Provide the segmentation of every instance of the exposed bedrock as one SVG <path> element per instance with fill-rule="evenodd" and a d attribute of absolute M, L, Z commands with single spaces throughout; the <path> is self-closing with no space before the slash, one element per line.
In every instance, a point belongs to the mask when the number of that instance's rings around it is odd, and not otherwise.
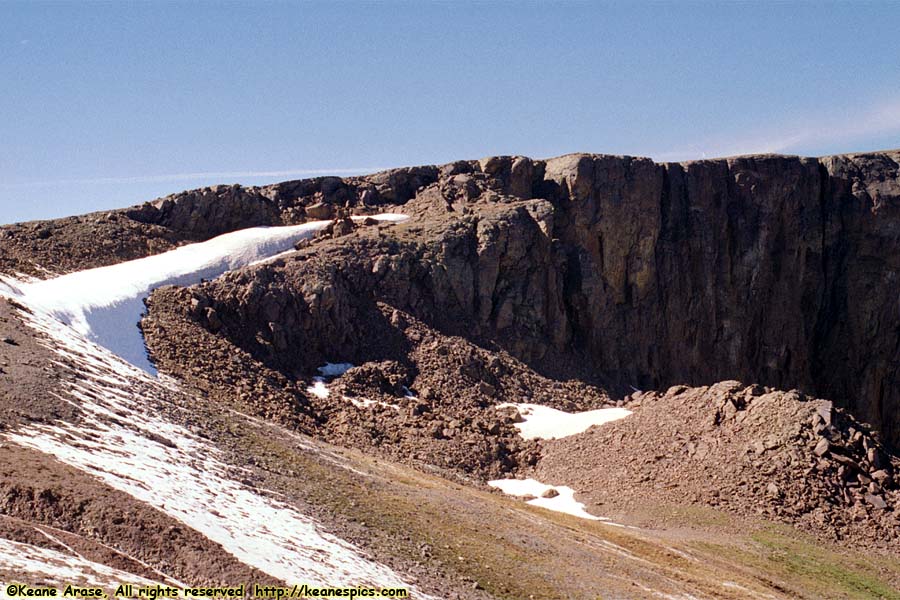
<path fill-rule="evenodd" d="M 448 332 L 502 348 L 546 373 L 591 375 L 619 387 L 658 388 L 677 383 L 706 384 L 731 378 L 785 389 L 794 388 L 847 405 L 858 417 L 880 428 L 895 445 L 900 439 L 900 307 L 896 280 L 900 263 L 900 151 L 821 158 L 760 156 L 671 164 L 626 157 L 570 155 L 539 162 L 520 157 L 500 157 L 408 171 L 403 193 L 394 192 L 391 203 L 405 202 L 413 221 L 382 229 L 365 228 L 345 237 L 317 242 L 294 257 L 235 273 L 196 289 L 201 298 L 194 315 L 282 370 L 310 369 L 326 360 L 376 360 L 377 343 L 361 350 L 375 302 L 386 302 Z M 331 183 L 336 190 L 356 190 L 353 199 L 335 200 L 337 206 L 359 206 L 362 178 Z M 372 204 L 385 192 L 375 190 L 368 197 Z"/>
<path fill-rule="evenodd" d="M 484 212 L 423 226 L 366 228 L 346 237 L 320 241 L 294 255 L 260 267 L 233 272 L 193 289 L 190 314 L 210 329 L 220 332 L 278 369 L 289 373 L 311 369 L 327 361 L 361 362 L 384 359 L 389 349 L 401 354 L 408 345 L 398 324 L 387 322 L 375 304 L 379 301 L 413 314 L 444 331 L 489 344 L 498 343 L 528 361 L 539 362 L 549 351 L 560 355 L 569 349 L 560 274 L 561 263 L 550 240 L 531 215 L 540 208 L 553 212 L 544 200 L 484 207 Z"/>
<path fill-rule="evenodd" d="M 827 158 L 753 157 L 660 166 L 644 160 L 568 157 L 548 161 L 546 179 L 559 183 L 555 234 L 563 243 L 567 257 L 565 298 L 569 325 L 576 334 L 575 345 L 585 349 L 596 364 L 618 381 L 638 387 L 658 387 L 680 382 L 699 384 L 735 378 L 785 389 L 795 387 L 848 404 L 858 417 L 880 427 L 894 443 L 900 433 L 900 387 L 898 383 L 898 289 L 894 281 L 900 265 L 898 152 L 873 155 Z"/>
<path fill-rule="evenodd" d="M 239 185 L 222 185 L 178 193 L 127 210 L 126 214 L 135 221 L 162 226 L 197 239 L 205 239 L 238 229 L 255 226 L 291 224 L 312 220 L 335 218 L 338 207 L 373 208 L 387 204 L 401 204 L 413 197 L 418 189 L 437 180 L 438 167 L 426 166 L 390 170 L 366 176 L 343 179 L 338 177 L 324 177 L 286 182 L 262 187 L 243 187 Z"/>

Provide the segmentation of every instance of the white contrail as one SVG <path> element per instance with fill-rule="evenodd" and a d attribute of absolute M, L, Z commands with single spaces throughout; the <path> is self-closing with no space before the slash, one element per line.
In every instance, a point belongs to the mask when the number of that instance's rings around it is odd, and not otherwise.
<path fill-rule="evenodd" d="M 813 115 L 807 120 L 744 137 L 729 140 L 717 139 L 701 141 L 676 150 L 650 154 L 654 159 L 660 161 L 676 161 L 750 154 L 803 152 L 805 148 L 821 147 L 822 145 L 855 142 L 866 136 L 900 134 L 900 100 L 875 105 L 852 115 Z"/>

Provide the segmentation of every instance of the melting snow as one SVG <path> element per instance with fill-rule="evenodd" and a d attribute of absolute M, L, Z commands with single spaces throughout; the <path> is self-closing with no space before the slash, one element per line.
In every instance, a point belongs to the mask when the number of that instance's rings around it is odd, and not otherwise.
<path fill-rule="evenodd" d="M 171 389 L 164 381 L 152 378 L 43 313 L 22 315 L 34 328 L 51 336 L 50 346 L 62 356 L 76 360 L 81 378 L 66 390 L 67 399 L 83 411 L 79 424 L 35 424 L 4 436 L 7 441 L 50 454 L 62 462 L 82 470 L 185 524 L 217 543 L 241 561 L 284 581 L 308 581 L 326 585 L 405 586 L 396 572 L 364 556 L 358 548 L 320 529 L 319 523 L 283 502 L 261 495 L 257 490 L 237 482 L 215 446 L 162 416 L 171 405 L 164 397 Z M 43 562 L 37 556 L 34 569 Z"/>
<path fill-rule="evenodd" d="M 515 407 L 523 418 L 523 422 L 515 424 L 524 439 L 557 439 L 581 433 L 594 425 L 599 425 L 624 418 L 631 414 L 629 410 L 622 408 L 606 408 L 574 413 L 570 413 L 541 405 L 525 403 L 502 403 L 497 408 Z"/>
<path fill-rule="evenodd" d="M 319 398 L 324 399 L 329 397 L 331 391 L 327 388 L 326 379 L 331 379 L 339 376 L 355 366 L 350 363 L 327 363 L 316 369 L 322 374 L 313 378 L 313 385 L 307 387 L 307 392 L 314 395 Z"/>
<path fill-rule="evenodd" d="M 0 538 L 0 569 L 14 572 L 20 577 L 51 584 L 63 585 L 70 584 L 112 588 L 123 582 L 146 586 L 154 586 L 158 583 L 134 574 L 116 569 L 88 560 L 83 557 L 33 545 Z M 7 597 L 4 589 L 1 597 Z"/>
<path fill-rule="evenodd" d="M 253 490 L 234 481 L 216 450 L 178 426 L 147 415 L 136 414 L 132 398 L 127 392 L 74 386 L 70 391 L 86 414 L 87 425 L 32 426 L 7 436 L 9 441 L 51 454 L 61 461 L 85 471 L 201 532 L 245 563 L 286 581 L 308 580 L 335 585 L 356 584 L 403 585 L 399 578 L 388 569 L 361 556 L 355 548 L 333 536 L 320 531 L 315 522 L 282 503 L 259 495 Z M 114 415 L 121 417 L 124 412 L 127 426 L 108 420 Z M 151 432 L 169 441 L 174 448 L 148 436 Z M 88 392 L 103 399 L 95 402 Z"/>
<path fill-rule="evenodd" d="M 324 399 L 329 397 L 330 391 L 326 384 L 326 380 L 340 376 L 353 367 L 354 365 L 350 363 L 328 363 L 316 369 L 323 375 L 313 377 L 313 384 L 305 389 L 307 392 L 319 398 Z M 370 399 L 352 397 L 343 395 L 342 398 L 360 409 L 366 409 L 376 405 L 400 410 L 400 406 Z"/>
<path fill-rule="evenodd" d="M 307 392 L 314 395 L 319 398 L 323 399 L 328 398 L 330 392 L 326 386 L 325 381 L 323 377 L 314 377 L 312 386 L 307 387 Z"/>
<path fill-rule="evenodd" d="M 363 409 L 369 408 L 373 406 L 380 406 L 400 410 L 400 406 L 396 404 L 392 404 L 381 401 L 352 397 L 344 395 L 343 399 L 350 402 L 358 408 Z"/>
<path fill-rule="evenodd" d="M 262 261 L 290 250 L 297 241 L 308 238 L 328 225 L 330 221 L 317 221 L 294 226 L 250 228 L 225 234 L 201 243 L 186 245 L 165 253 L 109 266 L 81 271 L 41 281 L 5 282 L 20 301 L 31 308 L 43 311 L 71 327 L 90 340 L 108 349 L 132 364 L 150 373 L 156 373 L 147 356 L 143 338 L 137 325 L 144 311 L 143 301 L 154 288 L 170 284 L 186 286 L 217 277 L 228 271 Z M 405 221 L 407 216 L 396 214 L 353 217 L 358 220 L 369 218 L 389 222 Z"/>
<path fill-rule="evenodd" d="M 536 496 L 528 504 L 590 520 L 609 522 L 607 518 L 596 516 L 586 512 L 584 504 L 576 501 L 574 497 L 574 490 L 567 486 L 553 486 L 542 483 L 534 479 L 529 478 L 524 480 L 516 479 L 495 480 L 487 482 L 491 486 L 497 488 L 510 495 L 517 496 Z M 555 490 L 558 495 L 549 499 L 541 496 L 549 490 Z"/>
<path fill-rule="evenodd" d="M 354 366 L 352 363 L 327 363 L 323 366 L 316 369 L 325 377 L 337 377 L 343 374 Z"/>

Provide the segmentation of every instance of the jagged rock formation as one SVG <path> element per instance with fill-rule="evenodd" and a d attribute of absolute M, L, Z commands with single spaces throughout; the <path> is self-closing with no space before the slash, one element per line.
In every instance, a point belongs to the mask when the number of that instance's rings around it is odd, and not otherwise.
<path fill-rule="evenodd" d="M 665 165 L 647 159 L 578 154 L 543 160 L 505 156 L 347 178 L 326 177 L 255 188 L 220 186 L 177 194 L 129 209 L 0 228 L 0 272 L 39 276 L 119 262 L 246 227 L 329 220 L 316 239 L 299 241 L 294 251 L 188 287 L 162 287 L 151 294 L 140 328 L 163 379 L 140 379 L 82 349 L 59 361 L 45 337 L 25 326 L 30 308 L 11 299 L 1 307 L 0 428 L 25 449 L 0 447 L 11 461 L 0 477 L 0 538 L 57 550 L 68 547 L 133 573 L 151 574 L 156 569 L 202 581 L 220 572 L 237 576 L 250 567 L 204 540 L 218 530 L 199 501 L 182 539 L 196 549 L 169 556 L 165 539 L 140 551 L 135 531 L 170 529 L 170 517 L 126 502 L 73 467 L 45 456 L 52 440 L 75 449 L 97 431 L 121 430 L 116 443 L 149 444 L 196 480 L 205 472 L 192 462 L 216 449 L 241 488 L 270 490 L 320 518 L 333 530 L 422 577 L 430 590 L 450 572 L 455 593 L 473 583 L 475 596 L 520 597 L 528 585 L 510 585 L 532 574 L 544 583 L 561 565 L 518 572 L 523 549 L 544 548 L 528 531 L 539 513 L 489 534 L 475 550 L 458 546 L 518 512 L 505 497 L 484 493 L 486 478 L 532 475 L 555 486 L 571 485 L 593 515 L 622 516 L 622 523 L 659 526 L 657 510 L 723 508 L 730 530 L 781 521 L 847 547 L 896 555 L 900 461 L 890 444 L 900 444 L 900 319 L 894 287 L 900 226 L 900 151 L 816 159 L 766 155 Z M 573 412 L 617 405 L 632 411 L 626 418 L 556 440 L 522 439 L 519 411 L 502 402 L 528 402 Z M 605 540 L 587 521 L 562 528 L 552 536 L 585 536 L 592 548 L 564 571 L 584 598 L 579 559 L 592 565 Z M 181 428 L 181 442 L 129 425 L 127 416 L 161 411 Z M 704 559 L 691 561 L 714 571 L 714 586 L 690 584 L 714 597 L 744 596 L 748 588 L 722 592 L 721 569 Z M 645 545 L 624 528 L 609 548 L 625 556 Z M 83 418 L 95 399 L 117 408 L 107 423 Z M 348 216 L 401 211 L 411 219 L 390 225 Z M 357 365 L 312 385 L 319 366 L 340 361 Z M 17 484 L 35 464 L 50 474 L 28 486 Z M 801 595 L 767 576 L 756 588 Z M 667 551 L 639 563 L 657 570 L 673 557 Z M 59 493 L 61 481 L 85 484 L 85 493 Z M 121 492 L 147 473 L 112 480 Z M 388 502 L 372 502 L 372 473 L 378 473 L 377 494 Z M 525 563 L 557 553 L 548 545 Z M 204 451 L 176 460 L 194 442 Z M 65 536 L 65 545 L 46 536 L 50 528 Z"/>
<path fill-rule="evenodd" d="M 573 482 L 592 499 L 598 489 L 605 508 L 624 499 L 722 507 L 746 515 L 762 514 L 867 546 L 895 546 L 897 492 L 894 480 L 900 464 L 864 426 L 826 400 L 728 381 L 701 388 L 674 387 L 667 393 L 630 393 L 618 402 L 635 412 L 628 420 L 540 446 L 519 440 L 509 413 L 495 409 L 499 401 L 527 401 L 575 412 L 611 405 L 601 390 L 577 381 L 590 378 L 570 340 L 549 338 L 551 321 L 537 307 L 547 304 L 549 245 L 541 242 L 534 201 L 516 201 L 471 207 L 468 215 L 442 225 L 360 229 L 348 235 L 318 241 L 263 267 L 241 270 L 192 288 L 162 288 L 148 300 L 149 313 L 142 323 L 148 345 L 160 369 L 224 401 L 269 418 L 279 418 L 273 407 L 301 407 L 307 418 L 298 425 L 311 434 L 400 461 L 486 479 L 537 469 L 540 481 Z M 326 361 L 360 364 L 330 383 L 331 395 L 324 399 L 305 391 L 311 375 Z M 548 380 L 501 350 L 503 346 L 551 370 L 582 374 L 568 382 Z M 505 325 L 495 311 L 477 312 L 479 306 L 498 304 L 510 306 Z M 478 290 L 492 291 L 480 300 Z M 510 245 L 510 231 L 519 241 Z"/>
<path fill-rule="evenodd" d="M 562 217 L 555 231 L 567 250 L 567 297 L 573 329 L 585 336 L 578 342 L 606 372 L 639 387 L 657 387 L 679 382 L 706 383 L 733 378 L 786 388 L 795 387 L 848 404 L 858 417 L 882 428 L 889 438 L 897 441 L 900 390 L 897 386 L 898 347 L 896 298 L 890 283 L 899 266 L 896 252 L 900 190 L 897 153 L 817 159 L 751 157 L 668 166 L 624 159 L 572 157 L 548 161 L 547 178 L 559 184 L 557 201 Z"/>
<path fill-rule="evenodd" d="M 414 167 L 392 170 L 368 176 L 351 178 L 327 177 L 287 182 L 264 187 L 218 186 L 176 194 L 124 211 L 127 216 L 139 222 L 157 225 L 199 239 L 204 239 L 233 230 L 252 226 L 290 224 L 311 220 L 328 219 L 336 216 L 336 207 L 345 206 L 373 207 L 402 204 L 414 196 L 417 189 L 436 181 L 438 173 L 437 167 Z"/>
<path fill-rule="evenodd" d="M 439 297 L 450 291 L 458 298 L 437 308 L 455 308 L 448 320 L 490 326 L 493 336 L 524 325 L 531 334 L 506 346 L 517 356 L 534 362 L 548 353 L 584 352 L 595 372 L 618 384 L 647 388 L 683 382 L 698 384 L 733 378 L 787 388 L 794 387 L 842 402 L 896 443 L 900 434 L 900 380 L 898 376 L 898 317 L 894 284 L 899 269 L 898 151 L 814 159 L 765 155 L 667 165 L 630 157 L 571 155 L 543 161 L 505 157 L 399 170 L 348 179 L 327 177 L 256 188 L 222 186 L 181 193 L 135 208 L 50 222 L 3 227 L 2 270 L 44 275 L 35 265 L 63 270 L 118 262 L 246 226 L 289 223 L 333 216 L 338 206 L 365 212 L 386 205 L 406 204 L 439 222 L 454 223 L 437 254 L 447 259 L 435 284 Z M 484 216 L 482 206 L 497 202 L 515 205 L 504 216 Z M 470 219 L 461 218 L 465 209 L 476 212 Z"/>
<path fill-rule="evenodd" d="M 227 189 L 228 198 L 254 195 L 253 217 L 230 212 L 213 220 L 218 197 L 208 189 L 165 199 L 141 218 L 200 238 L 241 222 L 262 223 L 333 214 L 337 206 L 363 211 L 383 203 L 405 202 L 405 210 L 419 216 L 397 240 L 357 236 L 328 250 L 331 256 L 347 256 L 347 264 L 317 276 L 327 283 L 320 292 L 302 292 L 315 307 L 297 304 L 292 319 L 309 314 L 304 340 L 320 339 L 318 353 L 347 337 L 346 325 L 347 297 L 379 297 L 444 329 L 497 344 L 542 370 L 552 371 L 574 356 L 586 361 L 590 373 L 620 387 L 657 388 L 677 383 L 706 384 L 725 379 L 739 379 L 831 398 L 880 430 L 895 444 L 900 438 L 900 409 L 898 313 L 892 284 L 900 267 L 896 246 L 900 232 L 899 152 L 817 158 L 758 156 L 667 165 L 630 157 L 571 155 L 545 161 L 500 157 L 344 180 L 329 178 L 283 184 L 259 190 Z M 326 328 L 314 313 L 321 305 L 333 314 Z M 274 318 L 251 315 L 263 331 Z M 264 310 L 280 310 L 269 299 Z M 263 308 L 251 294 L 256 313 Z M 259 298 L 269 284 L 260 281 Z"/>
<path fill-rule="evenodd" d="M 898 311 L 893 286 L 899 269 L 898 151 L 816 159 L 765 155 L 667 165 L 630 157 L 571 155 L 543 161 L 506 157 L 406 169 L 347 179 L 327 177 L 256 188 L 221 186 L 176 194 L 139 207 L 78 218 L 3 227 L 2 270 L 42 275 L 36 264 L 61 270 L 118 262 L 246 226 L 299 222 L 311 218 L 331 218 L 341 206 L 361 213 L 400 203 L 428 218 L 428 234 L 441 229 L 441 245 L 430 245 L 442 268 L 429 274 L 440 302 L 430 308 L 451 323 L 473 323 L 493 339 L 515 330 L 505 347 L 524 360 L 535 362 L 575 351 L 589 357 L 593 371 L 622 386 L 653 388 L 678 383 L 702 384 L 733 378 L 785 388 L 793 387 L 841 402 L 896 443 L 900 434 L 900 384 L 898 378 Z M 411 263 L 405 256 L 382 260 L 399 262 L 389 273 L 404 273 Z M 372 247 L 367 253 L 386 253 L 384 248 Z"/>

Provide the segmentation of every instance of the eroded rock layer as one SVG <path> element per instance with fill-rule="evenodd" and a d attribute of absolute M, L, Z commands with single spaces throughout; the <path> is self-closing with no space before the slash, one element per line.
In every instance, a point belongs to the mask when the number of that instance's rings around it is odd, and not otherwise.
<path fill-rule="evenodd" d="M 347 343 L 348 312 L 361 302 L 382 299 L 443 329 L 503 348 L 545 373 L 591 376 L 627 391 L 629 386 L 644 389 L 738 379 L 833 399 L 897 443 L 900 432 L 900 343 L 896 285 L 900 237 L 900 151 L 821 158 L 757 156 L 668 165 L 631 157 L 570 155 L 544 161 L 507 156 L 349 179 L 326 178 L 249 190 L 228 188 L 227 196 L 256 194 L 256 203 L 237 203 L 254 215 L 237 218 L 205 190 L 174 196 L 139 209 L 141 220 L 199 238 L 242 223 L 268 223 L 365 211 L 399 203 L 415 218 L 395 235 L 355 234 L 328 247 L 328 259 L 237 276 L 250 287 L 243 297 L 213 293 L 236 318 L 253 321 L 264 340 L 277 345 L 302 336 L 304 352 L 319 359 L 328 348 Z M 303 284 L 286 293 L 283 271 L 303 271 Z M 290 366 L 310 368 L 312 358 Z"/>
<path fill-rule="evenodd" d="M 590 372 L 622 387 L 657 388 L 676 383 L 704 384 L 736 378 L 786 389 L 795 388 L 840 402 L 897 444 L 900 428 L 898 305 L 895 285 L 900 259 L 898 151 L 819 158 L 764 156 L 663 164 L 639 158 L 573 154 L 548 160 L 506 157 L 402 169 L 354 178 L 325 177 L 254 188 L 222 186 L 180 193 L 137 207 L 90 216 L 3 227 L 2 269 L 44 276 L 44 270 L 70 270 L 137 257 L 239 228 L 333 218 L 344 211 L 371 212 L 401 205 L 418 217 L 405 246 L 372 243 L 365 252 L 385 256 L 367 286 L 395 296 L 400 307 L 494 341 L 529 363 L 552 370 L 562 357 L 582 356 Z"/>

